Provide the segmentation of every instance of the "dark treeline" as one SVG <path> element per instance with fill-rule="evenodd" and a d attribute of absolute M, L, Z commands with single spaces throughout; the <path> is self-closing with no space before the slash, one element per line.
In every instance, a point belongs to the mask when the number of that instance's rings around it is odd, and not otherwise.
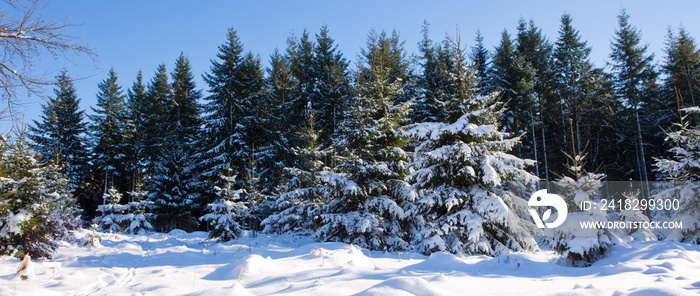
<path fill-rule="evenodd" d="M 274 51 L 265 70 L 259 57 L 246 50 L 234 29 L 229 30 L 208 72 L 203 74 L 207 97 L 195 83 L 189 60 L 183 53 L 170 70 L 161 64 L 147 81 L 141 72 L 129 87 L 121 86 L 113 70 L 99 86 L 94 114 L 84 121 L 70 77 L 64 71 L 58 78 L 56 97 L 45 104 L 42 116 L 33 129 L 33 142 L 47 161 L 60 157 L 88 220 L 96 216 L 98 206 L 111 201 L 120 204 L 148 200 L 145 213 L 157 231 L 168 231 L 176 228 L 191 231 L 222 223 L 211 213 L 247 212 L 231 224 L 231 229 L 258 229 L 262 218 L 287 210 L 286 223 L 315 230 L 321 240 L 337 236 L 368 239 L 368 246 L 378 248 L 389 245 L 398 250 L 409 239 L 396 236 L 392 242 L 372 243 L 371 234 L 355 234 L 328 213 L 373 211 L 383 218 L 382 228 L 405 227 L 405 220 L 388 223 L 392 212 L 380 198 L 363 206 L 358 200 L 341 198 L 354 185 L 366 196 L 386 197 L 401 208 L 403 204 L 389 192 L 400 191 L 400 182 L 410 182 L 414 152 L 421 143 L 402 134 L 401 128 L 427 122 L 452 123 L 477 109 L 492 114 L 469 122 L 498 123 L 499 131 L 521 139 L 509 152 L 518 158 L 536 161 L 526 170 L 543 180 L 552 180 L 569 172 L 571 151 L 587 151 L 585 170 L 605 174 L 608 180 L 657 180 L 652 159 L 667 156 L 666 133 L 679 118 L 679 109 L 695 105 L 700 95 L 700 52 L 686 28 L 668 29 L 664 58 L 658 60 L 648 52 L 640 31 L 628 22 L 629 15 L 623 10 L 618 17 L 619 25 L 612 39 L 609 67 L 597 69 L 590 60 L 591 49 L 575 27 L 571 15 L 562 15 L 558 35 L 550 41 L 533 21 L 520 20 L 512 34 L 504 29 L 498 47 L 488 50 L 479 31 L 470 49 L 456 35 L 437 42 L 429 38 L 427 21 L 423 27 L 424 38 L 418 45 L 419 67 L 414 66 L 398 33 L 371 31 L 357 63 L 359 68 L 353 72 L 325 25 L 314 35 L 306 31 L 288 38 L 285 51 Z M 309 207 L 291 209 L 291 191 L 300 203 L 323 209 L 325 217 L 301 221 Z M 481 104 L 484 97 L 494 97 L 500 112 Z M 378 240 L 389 240 L 383 233 Z"/>

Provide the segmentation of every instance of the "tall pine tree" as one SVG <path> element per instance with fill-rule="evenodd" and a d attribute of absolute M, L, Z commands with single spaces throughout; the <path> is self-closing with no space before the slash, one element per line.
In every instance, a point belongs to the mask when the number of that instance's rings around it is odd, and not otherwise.
<path fill-rule="evenodd" d="M 97 108 L 91 108 L 95 114 L 88 117 L 92 120 L 91 130 L 95 145 L 92 149 L 92 164 L 94 168 L 95 179 L 105 188 L 114 188 L 122 192 L 129 191 L 129 168 L 128 155 L 133 152 L 128 150 L 129 135 L 128 130 L 130 125 L 129 118 L 129 111 L 121 88 L 117 83 L 117 73 L 111 68 L 107 78 L 98 84 Z"/>
<path fill-rule="evenodd" d="M 189 60 L 182 53 L 177 59 L 170 86 L 171 92 L 170 99 L 164 107 L 163 122 L 161 122 L 163 136 L 159 153 L 156 159 L 157 164 L 152 175 L 148 186 L 150 193 L 149 198 L 153 203 L 152 208 L 154 216 L 155 227 L 162 230 L 167 231 L 177 228 L 189 231 L 195 230 L 197 223 L 196 216 L 203 211 L 202 205 L 198 204 L 201 190 L 195 165 L 198 160 L 193 156 L 197 153 L 193 148 L 198 136 L 201 125 L 200 118 L 200 107 L 198 101 L 201 97 L 201 92 L 196 87 Z"/>
<path fill-rule="evenodd" d="M 243 61 L 243 46 L 234 28 L 227 31 L 226 42 L 220 46 L 217 60 L 212 60 L 211 73 L 204 74 L 204 80 L 209 86 L 209 95 L 203 108 L 204 112 L 204 126 L 203 137 L 199 145 L 202 150 L 198 156 L 202 161 L 202 173 L 205 178 L 215 184 L 220 184 L 220 174 L 230 167 L 233 161 L 244 161 L 234 159 L 233 151 L 238 144 L 236 143 L 240 137 L 235 131 L 236 125 L 242 111 L 238 105 L 238 98 L 242 84 L 238 73 Z M 234 175 L 241 172 L 235 170 Z"/>
<path fill-rule="evenodd" d="M 329 180 L 336 192 L 335 198 L 322 206 L 321 227 L 315 234 L 318 239 L 329 241 L 340 241 L 357 244 L 366 248 L 387 250 L 408 249 L 409 234 L 404 231 L 406 218 L 401 206 L 412 197 L 403 178 L 408 172 L 408 154 L 402 149 L 407 140 L 397 129 L 406 120 L 409 112 L 409 102 L 401 100 L 403 93 L 401 77 L 405 77 L 407 68 L 407 62 L 396 32 L 390 37 L 383 33 L 378 35 L 373 32 L 369 36 L 367 50 L 363 50 L 364 63 L 358 74 L 358 92 L 348 108 L 341 130 L 341 136 L 337 147 L 344 147 L 340 153 L 344 159 L 339 167 L 345 175 Z"/>
<path fill-rule="evenodd" d="M 127 103 L 129 111 L 129 124 L 127 127 L 127 149 L 129 152 L 125 161 L 128 165 L 131 173 L 129 177 L 130 183 L 130 191 L 135 192 L 137 187 L 143 185 L 142 179 L 143 168 L 141 158 L 144 154 L 141 148 L 143 148 L 142 142 L 143 138 L 142 132 L 145 130 L 145 121 L 142 115 L 143 113 L 146 101 L 146 87 L 143 83 L 142 71 L 139 71 L 133 84 L 127 91 Z M 134 201 L 133 196 L 130 196 L 130 201 Z"/>
<path fill-rule="evenodd" d="M 524 213 L 524 200 L 505 190 L 502 185 L 511 179 L 520 182 L 530 182 L 538 180 L 526 171 L 524 167 L 532 163 L 507 153 L 518 142 L 499 130 L 498 122 L 501 112 L 494 96 L 477 96 L 476 79 L 472 70 L 468 68 L 458 37 L 450 43 L 451 58 L 455 66 L 448 74 L 450 90 L 440 122 L 415 124 L 409 127 L 406 134 L 421 142 L 416 148 L 414 171 L 406 177 L 416 191 L 417 196 L 406 213 L 414 219 L 416 231 L 413 241 L 419 251 L 425 253 L 447 251 L 459 254 L 476 254 L 497 255 L 510 250 L 529 250 L 537 247 L 528 230 L 529 225 L 517 215 Z"/>
<path fill-rule="evenodd" d="M 84 111 L 78 109 L 80 101 L 77 96 L 73 81 L 68 75 L 67 70 L 63 70 L 56 77 L 56 87 L 54 91 L 55 97 L 49 98 L 47 103 L 42 106 L 41 121 L 34 121 L 34 125 L 30 129 L 31 133 L 29 137 L 34 143 L 35 148 L 41 156 L 41 163 L 45 164 L 59 161 L 63 166 L 62 172 L 68 180 L 70 188 L 75 191 L 80 206 L 85 209 L 88 216 L 93 215 L 98 202 L 90 192 L 89 183 L 90 173 L 88 165 L 88 154 L 85 136 L 87 129 L 87 125 L 84 121 Z"/>
<path fill-rule="evenodd" d="M 611 61 L 615 93 L 617 97 L 627 109 L 625 113 L 628 138 L 632 139 L 634 143 L 635 159 L 636 166 L 630 169 L 635 172 L 632 177 L 641 181 L 648 181 L 651 168 L 648 156 L 648 135 L 648 128 L 644 121 L 647 111 L 649 99 L 649 80 L 655 79 L 654 71 L 652 67 L 653 56 L 646 55 L 647 45 L 641 44 L 641 33 L 635 28 L 629 24 L 629 14 L 623 9 L 618 16 L 618 28 L 613 39 L 612 46 Z M 649 195 L 648 187 L 644 187 L 643 197 Z M 652 87 L 655 82 L 651 81 Z"/>
<path fill-rule="evenodd" d="M 337 130 L 337 127 L 343 119 L 343 110 L 347 101 L 351 95 L 348 73 L 347 69 L 348 65 L 347 61 L 338 50 L 337 46 L 329 35 L 329 30 L 325 24 L 321 29 L 320 33 L 316 35 L 316 45 L 314 49 L 313 65 L 314 69 L 313 94 L 311 98 L 312 107 L 317 111 L 317 119 L 316 123 L 322 132 L 321 136 L 321 140 L 323 144 L 328 146 L 332 144 L 332 140 Z"/>

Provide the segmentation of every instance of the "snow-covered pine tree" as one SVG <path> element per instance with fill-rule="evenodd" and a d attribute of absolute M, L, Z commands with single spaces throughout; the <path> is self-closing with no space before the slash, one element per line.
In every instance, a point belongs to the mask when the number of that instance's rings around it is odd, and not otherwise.
<path fill-rule="evenodd" d="M 130 165 L 127 159 L 131 151 L 128 150 L 129 132 L 129 112 L 128 107 L 124 101 L 125 97 L 122 93 L 121 88 L 117 83 L 117 75 L 113 68 L 108 72 L 108 78 L 98 84 L 97 108 L 91 108 L 95 114 L 88 116 L 92 121 L 90 128 L 92 136 L 95 142 L 92 151 L 92 164 L 96 182 L 106 188 L 111 186 L 122 192 L 129 191 L 129 175 Z"/>
<path fill-rule="evenodd" d="M 172 74 L 173 82 L 168 87 L 171 91 L 168 102 L 163 108 L 163 121 L 158 124 L 163 128 L 159 149 L 159 153 L 155 158 L 156 163 L 148 185 L 149 193 L 149 199 L 152 203 L 153 221 L 157 229 L 168 231 L 176 228 L 191 231 L 195 230 L 197 223 L 195 215 L 203 210 L 198 207 L 200 192 L 198 176 L 195 169 L 196 160 L 193 146 L 199 135 L 200 124 L 198 100 L 202 94 L 197 90 L 189 61 L 182 53 L 176 61 L 175 69 Z"/>
<path fill-rule="evenodd" d="M 145 129 L 145 119 L 141 116 L 146 113 L 144 109 L 146 102 L 146 87 L 143 83 L 143 78 L 142 71 L 139 71 L 133 84 L 127 91 L 129 114 L 129 125 L 126 126 L 127 132 L 127 151 L 129 152 L 125 161 L 128 165 L 131 173 L 129 177 L 130 181 L 130 190 L 133 192 L 137 184 L 142 184 L 143 174 L 143 166 L 142 157 L 145 153 L 140 149 L 143 148 L 142 141 L 143 137 L 142 133 Z"/>
<path fill-rule="evenodd" d="M 634 172 L 633 178 L 646 183 L 642 187 L 642 197 L 648 197 L 651 166 L 648 155 L 659 155 L 661 151 L 649 151 L 655 148 L 654 145 L 647 145 L 650 141 L 650 129 L 657 129 L 644 123 L 650 114 L 657 111 L 648 109 L 647 105 L 654 95 L 650 89 L 655 87 L 656 74 L 653 68 L 653 55 L 646 55 L 648 46 L 641 43 L 641 32 L 629 23 L 629 14 L 622 8 L 617 18 L 619 27 L 616 31 L 611 46 L 610 62 L 613 85 L 617 99 L 622 102 L 625 110 L 621 119 L 625 121 L 624 127 L 628 140 L 623 142 L 631 142 L 635 145 L 634 149 L 635 153 L 633 161 L 637 165 L 630 165 L 629 170 Z"/>
<path fill-rule="evenodd" d="M 683 240 L 698 244 L 700 240 L 700 205 L 700 162 L 700 128 L 689 123 L 691 117 L 700 113 L 700 107 L 689 107 L 681 110 L 684 114 L 681 122 L 676 124 L 676 130 L 668 133 L 667 140 L 672 146 L 669 151 L 673 156 L 669 158 L 655 158 L 655 165 L 665 179 L 672 182 L 672 186 L 662 190 L 650 198 L 668 200 L 680 199 L 680 209 L 676 215 L 675 220 L 682 223 L 683 228 L 680 234 Z"/>
<path fill-rule="evenodd" d="M 133 191 L 129 192 L 130 202 L 123 206 L 124 210 L 124 215 L 122 220 L 125 224 L 125 228 L 124 232 L 127 233 L 137 234 L 145 231 L 149 231 L 153 230 L 153 226 L 150 224 L 152 213 L 149 212 L 152 202 L 147 199 L 148 192 L 143 190 L 140 183 L 135 183 Z"/>
<path fill-rule="evenodd" d="M 321 179 L 332 191 L 333 198 L 320 208 L 322 225 L 315 234 L 315 238 L 326 241 L 341 241 L 376 250 L 397 250 L 409 248 L 408 235 L 404 230 L 405 215 L 401 205 L 412 198 L 410 186 L 402 180 L 408 172 L 409 155 L 402 149 L 407 140 L 398 129 L 408 116 L 410 101 L 401 101 L 403 91 L 401 87 L 405 61 L 401 46 L 396 33 L 391 36 L 371 33 L 368 39 L 368 49 L 363 51 L 365 62 L 358 74 L 358 95 L 351 101 L 340 130 L 340 139 L 336 147 L 342 147 L 341 153 L 343 160 L 339 167 L 344 174 Z"/>
<path fill-rule="evenodd" d="M 650 219 L 645 215 L 643 211 L 638 208 L 632 207 L 628 208 L 625 208 L 618 213 L 613 212 L 615 219 L 608 219 L 615 221 L 621 221 L 627 223 L 649 223 Z M 657 240 L 657 237 L 651 229 L 647 228 L 640 228 L 636 229 L 632 228 L 624 229 L 618 229 L 615 233 L 618 237 L 639 240 Z M 633 205 L 638 205 L 640 202 L 641 194 L 641 190 L 630 187 L 621 194 L 624 198 L 621 202 L 622 204 Z"/>
<path fill-rule="evenodd" d="M 661 66 L 661 72 L 665 75 L 658 100 L 651 100 L 649 110 L 655 110 L 649 114 L 652 127 L 660 127 L 653 131 L 653 142 L 649 144 L 664 148 L 659 151 L 660 158 L 670 158 L 674 155 L 669 153 L 666 139 L 668 131 L 675 130 L 674 124 L 681 115 L 677 109 L 696 106 L 700 99 L 700 82 L 696 78 L 700 77 L 700 51 L 695 39 L 686 28 L 681 26 L 676 32 L 669 27 L 664 49 L 665 58 Z M 690 125 L 698 121 L 698 116 L 692 116 L 688 119 Z"/>
<path fill-rule="evenodd" d="M 199 218 L 199 219 L 208 223 L 212 228 L 209 234 L 209 239 L 216 239 L 224 242 L 239 237 L 243 231 L 243 227 L 240 222 L 241 216 L 248 208 L 246 204 L 241 198 L 242 189 L 234 190 L 233 187 L 237 177 L 231 174 L 231 169 L 226 169 L 220 177 L 222 181 L 220 183 L 221 187 L 216 186 L 213 188 L 219 198 L 214 202 L 209 204 L 207 208 L 208 213 Z"/>
<path fill-rule="evenodd" d="M 287 181 L 284 171 L 284 167 L 293 167 L 296 160 L 293 152 L 291 148 L 297 143 L 295 132 L 296 123 L 292 123 L 291 119 L 296 117 L 296 114 L 291 114 L 293 109 L 293 98 L 298 86 L 298 82 L 294 77 L 290 67 L 289 58 L 280 54 L 276 49 L 271 56 L 269 64 L 267 81 L 267 95 L 269 99 L 270 109 L 267 113 L 268 115 L 268 129 L 275 134 L 270 144 L 271 153 L 274 153 L 274 165 L 268 169 L 278 181 L 274 189 L 275 193 L 279 193 L 278 189 L 280 185 L 285 184 Z"/>
<path fill-rule="evenodd" d="M 320 142 L 320 132 L 315 126 L 315 112 L 309 104 L 306 111 L 307 124 L 296 133 L 306 144 L 302 147 L 293 148 L 294 153 L 301 164 L 300 168 L 287 166 L 286 171 L 291 178 L 288 191 L 281 193 L 277 198 L 275 204 L 276 212 L 263 221 L 264 231 L 270 233 L 288 233 L 292 232 L 303 233 L 313 233 L 317 228 L 316 223 L 320 214 L 317 209 L 330 199 L 327 185 L 321 181 L 333 175 L 333 171 L 324 165 L 323 158 L 332 157 L 333 150 L 324 146 Z"/>
<path fill-rule="evenodd" d="M 343 118 L 343 110 L 347 101 L 351 96 L 351 89 L 347 69 L 348 65 L 347 61 L 338 50 L 337 45 L 334 44 L 334 40 L 330 37 L 328 27 L 324 24 L 321 28 L 320 33 L 316 35 L 316 45 L 314 49 L 313 62 L 313 73 L 314 77 L 313 82 L 312 95 L 309 99 L 318 117 L 316 123 L 318 128 L 321 132 L 321 143 L 327 146 L 332 144 L 333 137 L 337 131 L 337 127 Z"/>
<path fill-rule="evenodd" d="M 477 81 L 477 86 L 480 95 L 485 95 L 491 93 L 488 71 L 490 63 L 489 59 L 490 55 L 489 51 L 484 45 L 483 41 L 483 37 L 479 29 L 476 33 L 475 40 L 476 44 L 472 47 L 472 51 L 469 56 L 476 75 Z"/>
<path fill-rule="evenodd" d="M 503 126 L 503 130 L 513 135 L 521 135 L 521 141 L 512 153 L 518 157 L 536 159 L 533 137 L 536 135 L 532 127 L 536 113 L 536 95 L 534 91 L 536 79 L 536 71 L 532 66 L 518 50 L 521 46 L 520 41 L 524 41 L 527 30 L 525 22 L 521 18 L 518 28 L 518 45 L 514 44 L 507 31 L 503 31 L 500 45 L 496 48 L 491 69 L 491 82 L 495 91 L 499 91 L 499 96 L 504 108 L 500 122 Z"/>
<path fill-rule="evenodd" d="M 304 30 L 298 39 L 294 34 L 288 38 L 287 43 L 286 55 L 289 61 L 290 70 L 296 82 L 296 89 L 289 101 L 289 106 L 287 119 L 288 125 L 288 134 L 290 138 L 290 144 L 294 147 L 302 145 L 301 139 L 296 138 L 296 132 L 304 123 L 304 111 L 309 100 L 312 96 L 315 73 L 314 60 L 314 48 L 316 47 L 307 30 Z"/>
<path fill-rule="evenodd" d="M 120 232 L 136 234 L 146 231 L 152 230 L 153 228 L 149 221 L 151 214 L 147 212 L 148 207 L 153 203 L 145 199 L 148 193 L 139 190 L 129 193 L 133 200 L 123 205 L 118 203 L 122 198 L 122 194 L 114 188 L 109 188 L 103 197 L 105 202 L 97 208 L 101 215 L 95 218 L 94 221 L 102 230 L 112 232 Z"/>
<path fill-rule="evenodd" d="M 243 112 L 239 116 L 239 121 L 235 128 L 240 138 L 236 143 L 236 149 L 232 163 L 243 179 L 242 181 L 247 182 L 246 176 L 251 168 L 251 159 L 255 162 L 255 172 L 258 184 L 257 191 L 272 187 L 277 170 L 276 141 L 278 137 L 274 127 L 270 122 L 273 118 L 268 115 L 274 107 L 270 103 L 270 98 L 266 93 L 266 87 L 263 68 L 259 57 L 248 52 L 241 64 L 238 76 L 242 84 L 237 103 Z"/>
<path fill-rule="evenodd" d="M 545 228 L 545 239 L 548 243 L 557 253 L 561 254 L 565 262 L 574 266 L 587 266 L 604 257 L 611 246 L 613 234 L 606 229 L 598 229 L 594 228 L 586 229 L 581 228 L 582 223 L 590 222 L 595 223 L 599 222 L 603 223 L 607 222 L 607 211 L 603 209 L 603 204 L 599 202 L 600 196 L 600 190 L 605 174 L 587 172 L 584 168 L 586 155 L 585 151 L 573 150 L 573 155 L 565 153 L 569 160 L 570 166 L 567 168 L 570 176 L 563 176 L 554 183 L 558 190 L 558 194 L 563 197 L 567 204 L 568 212 L 567 218 L 564 224 L 555 228 Z M 584 202 L 591 202 L 591 209 L 583 212 L 579 205 Z M 570 123 L 572 142 L 574 142 L 573 119 Z"/>
<path fill-rule="evenodd" d="M 214 185 L 221 185 L 219 176 L 224 169 L 231 168 L 238 177 L 236 186 L 241 187 L 244 183 L 242 178 L 254 146 L 264 153 L 271 151 L 259 147 L 270 147 L 270 135 L 264 127 L 267 126 L 264 115 L 266 108 L 264 90 L 265 85 L 260 60 L 252 54 L 242 55 L 243 46 L 239 39 L 235 30 L 229 29 L 226 42 L 219 47 L 218 60 L 212 60 L 211 74 L 205 74 L 204 79 L 210 89 L 204 108 L 204 124 L 203 137 L 199 145 L 202 149 L 197 158 L 202 160 L 201 169 L 203 177 Z"/>
<path fill-rule="evenodd" d="M 168 82 L 167 70 L 165 64 L 160 64 L 158 67 L 154 76 L 147 87 L 144 99 L 141 106 L 140 117 L 142 121 L 141 140 L 141 144 L 139 148 L 141 155 L 140 160 L 142 164 L 144 174 L 146 178 L 151 178 L 158 166 L 158 159 L 163 151 L 163 145 L 167 138 L 166 119 L 166 109 L 171 103 L 172 91 Z M 148 181 L 146 186 L 150 186 Z"/>
<path fill-rule="evenodd" d="M 58 247 L 57 240 L 70 240 L 72 236 L 71 231 L 79 228 L 79 213 L 67 179 L 63 175 L 61 166 L 54 162 L 48 163 L 42 163 L 37 160 L 42 157 L 33 151 L 26 141 L 26 133 L 22 130 L 11 139 L 1 136 L 0 143 L 0 253 L 21 257 L 28 254 L 33 258 L 50 258 L 54 250 Z"/>
<path fill-rule="evenodd" d="M 102 230 L 112 232 L 121 232 L 121 221 L 120 217 L 123 210 L 119 204 L 119 203 L 122 198 L 122 194 L 116 189 L 112 187 L 107 190 L 103 195 L 103 204 L 98 207 L 97 211 L 101 214 L 93 220 Z"/>
<path fill-rule="evenodd" d="M 61 163 L 63 171 L 82 208 L 89 212 L 95 208 L 98 202 L 88 192 L 86 183 L 91 174 L 88 165 L 88 153 L 85 142 L 86 124 L 84 120 L 84 111 L 79 110 L 80 100 L 77 96 L 73 81 L 65 69 L 56 76 L 56 87 L 54 91 L 55 97 L 49 98 L 46 104 L 42 106 L 41 121 L 34 121 L 34 126 L 30 127 L 29 139 L 33 141 L 33 146 L 41 157 L 40 162 L 46 164 L 51 163 L 57 160 Z"/>
<path fill-rule="evenodd" d="M 417 79 L 418 95 L 412 108 L 412 122 L 416 123 L 427 122 L 438 122 L 445 99 L 446 89 L 448 84 L 447 78 L 443 75 L 453 67 L 449 54 L 449 48 L 436 44 L 429 38 L 428 31 L 428 23 L 425 21 L 422 28 L 423 38 L 419 45 L 419 49 L 421 53 L 421 64 L 423 71 L 421 75 Z"/>
<path fill-rule="evenodd" d="M 533 162 L 521 159 L 508 153 L 518 142 L 518 138 L 509 138 L 507 134 L 500 131 L 498 119 L 501 111 L 494 95 L 478 97 L 473 72 L 467 67 L 463 49 L 457 40 L 449 40 L 451 58 L 455 66 L 447 75 L 450 87 L 444 111 L 439 122 L 414 124 L 406 128 L 405 134 L 420 142 L 415 151 L 414 171 L 405 178 L 415 188 L 417 196 L 412 208 L 406 214 L 415 218 L 417 232 L 413 242 L 417 250 L 423 253 L 446 251 L 459 254 L 476 254 L 497 255 L 510 250 L 532 250 L 537 246 L 529 231 L 530 224 L 518 216 L 524 214 L 526 201 L 504 189 L 507 181 L 512 180 L 525 184 L 538 180 L 524 169 Z"/>

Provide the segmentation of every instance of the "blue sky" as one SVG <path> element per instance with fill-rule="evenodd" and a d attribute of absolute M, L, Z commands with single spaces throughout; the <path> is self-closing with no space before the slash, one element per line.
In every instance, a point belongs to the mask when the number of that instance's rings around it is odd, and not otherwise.
<path fill-rule="evenodd" d="M 610 50 L 610 41 L 617 26 L 616 17 L 622 6 L 631 14 L 630 22 L 642 31 L 644 42 L 648 43 L 657 63 L 662 61 L 665 35 L 669 26 L 676 27 L 683 24 L 694 37 L 700 35 L 700 1 L 439 1 L 308 1 L 132 1 L 56 0 L 49 4 L 46 11 L 47 17 L 59 17 L 70 14 L 73 22 L 81 25 L 70 29 L 71 33 L 98 52 L 97 62 L 75 56 L 68 61 L 43 58 L 41 66 L 55 71 L 63 67 L 67 68 L 71 76 L 78 79 L 76 85 L 83 109 L 94 106 L 98 83 L 105 78 L 110 67 L 114 67 L 124 91 L 131 85 L 139 69 L 143 70 L 145 80 L 150 80 L 158 64 L 163 63 L 171 70 L 178 55 L 183 52 L 191 59 L 199 88 L 207 90 L 200 76 L 208 70 L 229 27 L 235 28 L 246 49 L 260 55 L 265 65 L 275 47 L 284 50 L 287 38 L 293 32 L 300 34 L 306 28 L 314 35 L 325 22 L 340 50 L 353 64 L 364 45 L 369 30 L 398 30 L 409 53 L 415 53 L 421 36 L 420 29 L 424 19 L 430 23 L 431 37 L 438 42 L 447 34 L 454 35 L 456 26 L 460 27 L 463 43 L 471 47 L 477 29 L 481 30 L 488 48 L 492 49 L 499 41 L 501 32 L 506 29 L 513 35 L 519 18 L 533 19 L 551 41 L 556 40 L 560 16 L 565 12 L 572 14 L 575 26 L 593 48 L 592 59 L 597 66 L 605 66 Z M 24 98 L 25 123 L 37 118 L 42 100 L 36 97 Z"/>

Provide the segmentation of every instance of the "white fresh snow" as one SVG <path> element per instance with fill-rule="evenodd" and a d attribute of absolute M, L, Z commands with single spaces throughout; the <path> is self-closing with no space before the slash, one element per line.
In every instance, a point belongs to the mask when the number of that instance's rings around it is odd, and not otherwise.
<path fill-rule="evenodd" d="M 558 257 L 551 251 L 540 251 L 536 253 L 516 253 L 497 257 L 475 256 L 460 257 L 444 253 L 423 256 L 416 253 L 398 253 L 370 252 L 344 243 L 316 243 L 304 237 L 272 236 L 247 237 L 222 244 L 207 240 L 204 232 L 189 234 L 176 230 L 168 234 L 131 235 L 102 234 L 102 242 L 96 247 L 81 247 L 64 242 L 52 260 L 35 261 L 33 265 L 35 275 L 33 279 L 24 281 L 15 278 L 20 259 L 6 256 L 0 257 L 0 295 L 335 295 L 621 295 L 697 295 L 700 291 L 700 246 L 669 242 L 634 242 L 614 246 L 610 255 L 586 268 L 567 267 L 554 263 Z M 77 235 L 82 237 L 91 232 L 84 230 Z"/>

